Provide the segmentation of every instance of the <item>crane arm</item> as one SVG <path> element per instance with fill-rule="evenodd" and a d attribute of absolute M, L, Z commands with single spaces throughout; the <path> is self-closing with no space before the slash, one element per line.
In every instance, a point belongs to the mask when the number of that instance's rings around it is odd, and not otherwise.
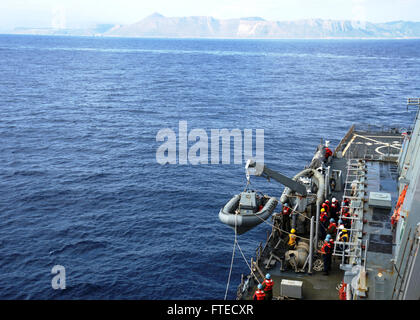
<path fill-rule="evenodd" d="M 272 178 L 273 179 L 291 189 L 291 190 L 296 192 L 303 196 L 307 196 L 307 191 L 304 185 L 291 179 L 288 177 L 280 173 L 269 168 L 263 164 L 257 163 L 251 159 L 247 161 L 245 168 L 247 173 L 247 178 L 249 181 L 249 169 L 252 169 L 254 175 L 264 177 L 268 179 Z"/>

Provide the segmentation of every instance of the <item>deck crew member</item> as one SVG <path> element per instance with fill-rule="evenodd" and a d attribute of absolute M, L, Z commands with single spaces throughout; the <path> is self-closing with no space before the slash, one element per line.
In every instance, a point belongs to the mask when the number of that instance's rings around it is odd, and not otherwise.
<path fill-rule="evenodd" d="M 265 298 L 265 293 L 264 293 L 262 284 L 258 284 L 258 288 L 255 292 L 253 298 L 253 300 L 264 300 Z"/>
<path fill-rule="evenodd" d="M 329 241 L 332 251 L 335 245 L 335 241 L 332 237 Z"/>
<path fill-rule="evenodd" d="M 330 270 L 331 270 L 331 260 L 332 250 L 332 246 L 329 240 L 331 240 L 329 235 L 326 236 L 323 246 L 320 251 L 319 249 L 318 252 L 323 255 L 324 269 L 324 275 L 328 275 Z"/>
<path fill-rule="evenodd" d="M 330 215 L 330 211 L 329 200 L 325 200 L 325 201 L 322 205 L 322 207 L 325 211 L 327 214 L 329 218 L 331 218 Z"/>
<path fill-rule="evenodd" d="M 344 198 L 343 201 L 343 207 L 347 207 L 348 210 L 350 205 L 350 200 L 348 198 Z"/>
<path fill-rule="evenodd" d="M 339 233 L 339 241 L 344 242 L 348 242 L 348 232 L 346 228 L 342 228 Z"/>
<path fill-rule="evenodd" d="M 332 198 L 332 200 L 330 210 L 330 217 L 336 219 L 337 219 L 337 216 L 340 209 L 340 207 L 339 203 L 336 198 Z"/>
<path fill-rule="evenodd" d="M 340 242 L 348 242 L 349 240 L 349 238 L 347 230 L 348 229 L 342 228 L 338 234 L 338 238 Z M 345 245 L 340 245 L 340 250 L 344 250 L 345 249 Z"/>
<path fill-rule="evenodd" d="M 338 235 L 338 240 L 341 242 L 347 243 L 349 240 L 349 236 L 347 231 L 348 230 L 344 228 L 342 229 L 341 229 L 339 234 Z M 339 249 L 341 251 L 347 250 L 346 249 L 346 244 L 340 244 Z M 344 261 L 344 263 L 347 263 L 347 256 Z"/>
<path fill-rule="evenodd" d="M 347 207 L 343 207 L 341 210 L 341 214 L 344 225 L 347 228 L 345 229 L 350 229 L 351 224 L 350 213 L 348 208 Z"/>
<path fill-rule="evenodd" d="M 333 237 L 335 237 L 337 229 L 337 226 L 334 219 L 332 217 L 330 220 L 330 223 L 327 229 L 327 234 L 329 234 Z"/>
<path fill-rule="evenodd" d="M 330 157 L 334 154 L 333 153 L 329 147 L 329 141 L 326 141 L 325 146 L 325 158 L 324 162 L 326 163 L 330 161 Z"/>
<path fill-rule="evenodd" d="M 324 239 L 326 235 L 326 231 L 328 227 L 328 216 L 324 208 L 322 208 L 320 212 L 320 216 L 319 218 L 320 224 L 319 224 L 321 239 Z"/>
<path fill-rule="evenodd" d="M 285 202 L 283 206 L 282 215 L 282 229 L 285 230 L 290 230 L 290 215 L 292 211 L 287 202 Z"/>
<path fill-rule="evenodd" d="M 265 300 L 272 300 L 273 294 L 273 289 L 274 283 L 272 279 L 271 280 L 271 276 L 268 272 L 265 277 L 265 279 L 262 284 L 265 295 Z"/>
<path fill-rule="evenodd" d="M 290 250 L 293 250 L 295 248 L 296 244 L 296 234 L 295 236 L 296 231 L 295 229 L 291 229 L 289 236 L 289 238 L 288 245 Z"/>

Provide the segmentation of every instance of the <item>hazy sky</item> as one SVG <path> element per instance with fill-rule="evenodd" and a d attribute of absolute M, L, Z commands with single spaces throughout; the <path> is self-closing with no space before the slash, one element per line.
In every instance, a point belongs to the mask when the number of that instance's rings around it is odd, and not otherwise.
<path fill-rule="evenodd" d="M 59 28 L 85 26 L 91 23 L 117 23 L 126 24 L 135 22 L 154 12 L 158 12 L 166 16 L 186 16 L 197 15 L 212 16 L 216 18 L 234 18 L 252 16 L 259 16 L 269 20 L 293 20 L 311 18 L 363 20 L 374 22 L 382 22 L 400 20 L 420 21 L 420 0 L 260 0 L 256 1 L 248 0 L 155 0 L 151 1 L 137 0 L 0 0 L 0 30 L 11 29 L 18 27 L 49 27 L 53 26 Z"/>

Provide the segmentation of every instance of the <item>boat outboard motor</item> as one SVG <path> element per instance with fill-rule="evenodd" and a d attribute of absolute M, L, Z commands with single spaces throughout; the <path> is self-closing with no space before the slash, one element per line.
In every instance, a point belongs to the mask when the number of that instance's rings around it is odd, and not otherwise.
<path fill-rule="evenodd" d="M 239 204 L 240 214 L 252 214 L 257 212 L 259 204 L 256 192 L 252 191 L 245 191 L 241 193 L 241 196 Z"/>

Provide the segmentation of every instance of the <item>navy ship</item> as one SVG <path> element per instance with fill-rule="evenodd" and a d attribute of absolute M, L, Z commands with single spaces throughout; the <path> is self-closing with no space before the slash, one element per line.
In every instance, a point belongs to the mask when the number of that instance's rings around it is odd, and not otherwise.
<path fill-rule="evenodd" d="M 420 242 L 420 122 L 418 118 L 420 99 L 408 99 L 408 106 L 417 108 L 414 124 L 405 128 L 382 127 L 353 125 L 335 148 L 331 150 L 328 141 L 321 141 L 310 163 L 291 179 L 272 169 L 269 164 L 260 164 L 250 159 L 246 165 L 247 180 L 263 177 L 276 180 L 285 187 L 280 199 L 261 194 L 248 188 L 230 200 L 219 214 L 220 220 L 234 229 L 236 237 L 259 224 L 270 225 L 254 256 L 248 262 L 241 249 L 242 255 L 249 269 L 249 275 L 242 274 L 237 293 L 237 300 L 252 300 L 256 290 L 269 272 L 274 284 L 272 292 L 273 300 L 299 299 L 320 300 L 420 300 L 420 258 L 418 254 Z M 331 250 L 330 268 L 324 265 L 323 246 L 327 241 Z M 239 242 L 235 239 L 235 244 L 240 249 Z"/>

